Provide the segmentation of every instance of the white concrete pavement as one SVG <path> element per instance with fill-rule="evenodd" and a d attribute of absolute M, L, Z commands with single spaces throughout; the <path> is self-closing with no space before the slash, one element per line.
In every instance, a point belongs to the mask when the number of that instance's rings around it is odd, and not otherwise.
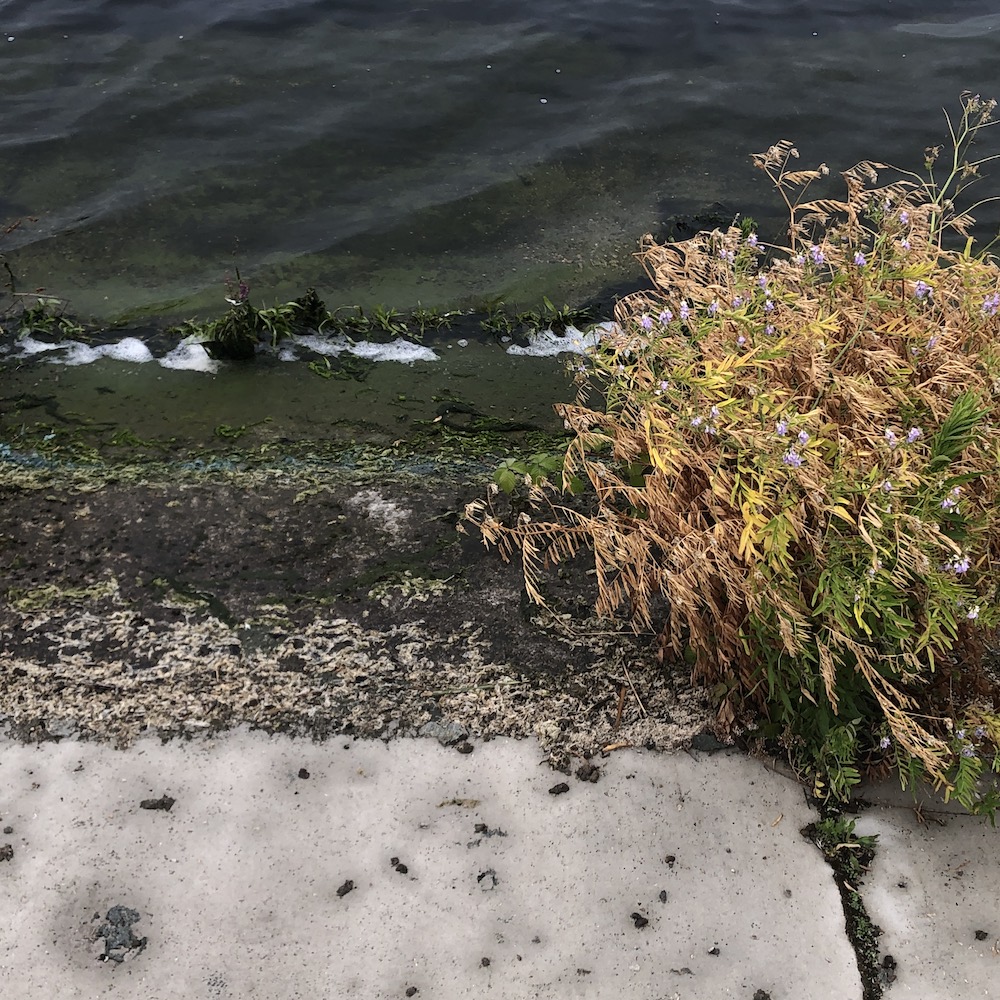
<path fill-rule="evenodd" d="M 600 761 L 596 784 L 551 771 L 534 741 L 493 740 L 464 755 L 430 740 L 361 741 L 347 737 L 322 743 L 236 730 L 190 741 L 145 739 L 127 750 L 69 739 L 40 745 L 0 741 L 0 828 L 11 855 L 0 863 L 0 996 L 14 1000 L 104 997 L 196 1000 L 386 998 L 577 998 L 861 1000 L 862 986 L 832 870 L 799 830 L 816 819 L 798 784 L 737 753 L 668 755 L 618 749 Z M 1000 960 L 990 949 L 998 934 L 996 832 L 976 820 L 953 818 L 947 827 L 915 827 L 912 811 L 888 807 L 863 819 L 883 840 L 868 887 L 863 890 L 899 965 L 896 992 L 929 1000 L 998 995 Z M 956 889 L 953 868 L 975 846 L 975 855 Z M 175 800 L 169 810 L 143 808 L 165 795 Z M 975 929 L 988 930 L 990 940 L 974 941 Z M 915 921 L 934 939 L 914 935 Z"/>

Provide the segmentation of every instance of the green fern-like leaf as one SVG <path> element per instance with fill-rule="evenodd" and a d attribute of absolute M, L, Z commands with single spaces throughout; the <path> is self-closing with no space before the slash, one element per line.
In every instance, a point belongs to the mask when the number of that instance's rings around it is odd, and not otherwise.
<path fill-rule="evenodd" d="M 941 471 L 958 458 L 974 439 L 976 428 L 988 414 L 989 410 L 980 408 L 980 400 L 974 392 L 964 392 L 956 398 L 948 415 L 931 441 L 931 456 L 928 468 L 932 472 Z"/>

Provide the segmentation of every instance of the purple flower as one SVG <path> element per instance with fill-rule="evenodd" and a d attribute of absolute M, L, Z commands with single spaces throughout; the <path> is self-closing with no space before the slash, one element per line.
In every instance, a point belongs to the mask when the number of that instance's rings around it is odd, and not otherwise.
<path fill-rule="evenodd" d="M 774 307 L 773 301 L 768 297 L 765 301 L 764 308 L 767 313 L 773 311 Z"/>
<path fill-rule="evenodd" d="M 886 479 L 882 483 L 880 487 L 884 493 L 890 493 L 893 489 L 893 485 L 890 480 Z"/>
<path fill-rule="evenodd" d="M 913 293 L 918 300 L 922 300 L 931 295 L 933 290 L 932 287 L 922 280 L 917 280 Z"/>
<path fill-rule="evenodd" d="M 922 430 L 918 427 L 911 427 L 907 434 L 906 438 L 907 444 L 914 444 L 922 435 Z"/>
<path fill-rule="evenodd" d="M 910 220 L 909 214 L 905 209 L 899 213 L 899 220 L 901 224 L 906 225 L 908 224 Z"/>
<path fill-rule="evenodd" d="M 865 257 L 862 252 L 859 251 L 855 253 L 853 260 L 856 266 L 860 267 L 864 267 L 867 262 Z"/>
<path fill-rule="evenodd" d="M 720 410 L 717 405 L 713 405 L 710 410 L 710 418 L 713 420 L 717 419 L 720 415 Z"/>
<path fill-rule="evenodd" d="M 891 745 L 891 739 L 887 736 L 883 736 L 880 740 L 878 745 L 880 750 L 887 750 Z"/>
<path fill-rule="evenodd" d="M 785 436 L 788 431 L 788 423 L 787 419 L 783 418 L 776 423 L 776 432 L 778 436 Z"/>
<path fill-rule="evenodd" d="M 721 249 L 718 254 L 720 259 L 729 263 L 733 263 L 735 258 L 734 252 L 730 250 Z"/>
<path fill-rule="evenodd" d="M 766 289 L 768 284 L 768 277 L 765 275 L 760 275 L 757 280 L 758 285 L 762 289 Z"/>
<path fill-rule="evenodd" d="M 732 301 L 733 308 L 739 308 L 743 304 L 743 300 L 741 296 L 735 296 Z"/>
<path fill-rule="evenodd" d="M 944 567 L 945 570 L 952 572 L 956 575 L 964 575 L 971 567 L 971 562 L 968 556 L 963 555 L 962 557 L 956 556 L 945 562 Z M 978 606 L 976 607 L 976 614 L 971 617 L 978 617 Z"/>
<path fill-rule="evenodd" d="M 884 436 L 890 447 L 893 449 L 898 446 L 898 439 L 894 432 L 890 429 L 886 429 Z"/>
<path fill-rule="evenodd" d="M 900 246 L 905 250 L 910 250 L 911 246 L 910 242 L 908 238 L 903 238 L 900 242 Z"/>
<path fill-rule="evenodd" d="M 962 756 L 968 758 L 974 758 L 977 756 L 975 751 L 972 746 L 967 745 L 962 748 L 961 753 Z"/>
<path fill-rule="evenodd" d="M 668 325 L 673 319 L 673 313 L 668 309 L 663 309 L 659 315 L 659 320 L 662 325 Z"/>
<path fill-rule="evenodd" d="M 784 464 L 793 468 L 801 467 L 803 460 L 794 449 L 790 449 L 781 457 Z"/>
<path fill-rule="evenodd" d="M 696 416 L 690 420 L 690 426 L 697 428 L 703 423 L 703 418 L 700 416 Z"/>
<path fill-rule="evenodd" d="M 755 233 L 748 234 L 746 241 L 747 245 L 752 248 L 758 246 L 758 239 Z"/>
<path fill-rule="evenodd" d="M 713 300 L 708 307 L 708 311 L 709 315 L 714 316 L 716 315 L 718 311 L 719 305 L 717 300 Z"/>
<path fill-rule="evenodd" d="M 995 316 L 1000 305 L 1000 293 L 995 292 L 984 300 L 981 309 L 982 315 L 990 317 Z"/>
<path fill-rule="evenodd" d="M 933 335 L 928 341 L 926 346 L 928 350 L 933 350 L 936 346 L 939 339 L 937 335 Z"/>
<path fill-rule="evenodd" d="M 983 739 L 986 735 L 986 729 L 982 726 L 978 726 L 974 731 L 975 738 Z"/>
<path fill-rule="evenodd" d="M 765 333 L 768 335 L 773 335 L 775 332 L 775 327 L 769 323 L 765 328 Z"/>
<path fill-rule="evenodd" d="M 805 258 L 801 253 L 794 256 L 793 260 L 796 265 L 802 266 L 805 262 Z"/>
<path fill-rule="evenodd" d="M 973 620 L 978 619 L 980 612 L 980 605 L 976 605 L 969 609 L 966 615 L 966 619 Z"/>
<path fill-rule="evenodd" d="M 682 299 L 679 308 L 679 316 L 682 321 L 686 321 L 690 314 L 690 309 L 685 299 Z"/>
<path fill-rule="evenodd" d="M 809 252 L 812 260 L 815 264 L 819 265 L 825 263 L 825 256 L 819 245 L 812 245 Z"/>
<path fill-rule="evenodd" d="M 966 733 L 964 729 L 961 729 L 956 732 L 956 738 L 961 741 L 964 741 L 966 738 Z"/>
<path fill-rule="evenodd" d="M 741 334 L 737 338 L 736 342 L 737 346 L 741 347 L 745 346 L 747 341 L 745 336 Z"/>
<path fill-rule="evenodd" d="M 805 446 L 808 442 L 810 438 L 809 434 L 805 430 L 801 430 L 797 435 L 797 439 L 800 445 Z"/>
<path fill-rule="evenodd" d="M 650 316 L 644 313 L 640 321 L 641 325 L 644 330 L 651 330 L 653 326 L 653 322 Z"/>

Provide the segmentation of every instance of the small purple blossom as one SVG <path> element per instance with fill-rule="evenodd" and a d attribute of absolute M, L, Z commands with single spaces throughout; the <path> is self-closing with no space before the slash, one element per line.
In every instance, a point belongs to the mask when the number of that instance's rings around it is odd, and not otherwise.
<path fill-rule="evenodd" d="M 793 262 L 797 265 L 802 266 L 805 262 L 805 257 L 800 253 L 793 258 Z"/>
<path fill-rule="evenodd" d="M 859 251 L 855 253 L 853 260 L 856 266 L 860 267 L 864 267 L 867 262 L 865 257 L 862 252 Z"/>
<path fill-rule="evenodd" d="M 682 321 L 686 321 L 690 314 L 690 309 L 685 299 L 682 299 L 679 308 L 679 316 Z"/>
<path fill-rule="evenodd" d="M 891 739 L 887 736 L 883 736 L 880 740 L 878 745 L 880 750 L 886 751 L 891 745 Z"/>
<path fill-rule="evenodd" d="M 772 312 L 774 308 L 774 303 L 769 297 L 765 301 L 764 308 L 766 312 Z"/>
<path fill-rule="evenodd" d="M 710 418 L 715 421 L 720 415 L 720 410 L 717 405 L 713 405 L 710 409 Z"/>
<path fill-rule="evenodd" d="M 822 250 L 818 245 L 811 245 L 809 253 L 814 264 L 819 265 L 823 264 L 825 261 L 825 255 Z"/>
<path fill-rule="evenodd" d="M 762 289 L 767 289 L 768 281 L 767 275 L 760 275 L 757 280 L 758 286 Z"/>
<path fill-rule="evenodd" d="M 928 341 L 926 346 L 928 350 L 933 350 L 937 346 L 939 339 L 937 335 L 933 335 L 935 336 L 930 337 Z"/>
<path fill-rule="evenodd" d="M 886 429 L 884 437 L 892 449 L 896 448 L 898 444 L 898 439 L 895 433 L 890 429 Z"/>
<path fill-rule="evenodd" d="M 892 492 L 893 488 L 893 484 L 890 480 L 886 479 L 881 484 L 880 488 L 884 493 L 888 493 Z"/>
<path fill-rule="evenodd" d="M 800 445 L 805 446 L 810 439 L 809 435 L 805 430 L 801 430 L 797 435 L 797 439 Z"/>
<path fill-rule="evenodd" d="M 966 758 L 975 758 L 977 755 L 975 749 L 969 745 L 965 745 L 961 751 L 961 755 Z"/>
<path fill-rule="evenodd" d="M 957 740 L 964 741 L 966 738 L 966 733 L 965 729 L 960 729 L 955 733 Z"/>
<path fill-rule="evenodd" d="M 995 292 L 984 300 L 981 309 L 982 315 L 990 317 L 995 316 L 1000 306 L 1000 293 Z"/>
<path fill-rule="evenodd" d="M 949 496 L 940 502 L 940 508 L 945 511 L 952 511 L 957 510 L 957 501 Z"/>
<path fill-rule="evenodd" d="M 652 318 L 647 314 L 643 314 L 640 322 L 643 329 L 647 331 L 652 329 L 653 325 Z"/>
<path fill-rule="evenodd" d="M 974 732 L 974 736 L 979 739 L 983 739 L 986 735 L 986 731 L 985 727 L 981 726 L 977 726 Z"/>
<path fill-rule="evenodd" d="M 733 308 L 739 308 L 743 303 L 742 297 L 737 295 L 733 298 L 732 303 Z"/>
<path fill-rule="evenodd" d="M 776 434 L 779 436 L 785 436 L 788 431 L 788 419 L 782 418 L 776 423 Z"/>
<path fill-rule="evenodd" d="M 729 263 L 733 263 L 735 258 L 734 252 L 730 250 L 721 249 L 718 254 L 720 259 Z"/>
<path fill-rule="evenodd" d="M 900 242 L 901 248 L 905 250 L 910 250 L 911 246 L 910 242 L 908 238 L 903 238 Z"/>
<path fill-rule="evenodd" d="M 746 345 L 747 341 L 746 337 L 744 335 L 740 334 L 737 338 L 736 342 L 737 346 L 742 347 Z"/>
<path fill-rule="evenodd" d="M 968 556 L 963 555 L 961 556 L 955 556 L 945 562 L 943 568 L 957 575 L 964 575 L 971 567 L 971 562 Z M 976 613 L 973 617 L 978 617 L 978 608 L 977 606 Z"/>
<path fill-rule="evenodd" d="M 899 220 L 901 224 L 905 225 L 909 224 L 910 219 L 909 214 L 906 210 L 902 210 L 899 214 Z"/>
<path fill-rule="evenodd" d="M 765 333 L 768 335 L 773 335 L 775 332 L 775 328 L 773 324 L 768 324 L 765 328 Z"/>
<path fill-rule="evenodd" d="M 933 290 L 932 287 L 922 280 L 918 280 L 915 285 L 914 290 L 914 295 L 918 300 L 922 300 L 931 295 Z"/>
<path fill-rule="evenodd" d="M 690 426 L 695 428 L 700 427 L 703 422 L 703 418 L 700 416 L 696 416 L 690 420 Z"/>
<path fill-rule="evenodd" d="M 756 247 L 758 244 L 758 239 L 755 233 L 750 233 L 746 240 L 747 245 L 752 248 Z"/>
<path fill-rule="evenodd" d="M 673 314 L 668 308 L 661 311 L 659 315 L 659 320 L 662 325 L 668 325 L 673 319 Z"/>
<path fill-rule="evenodd" d="M 719 308 L 719 304 L 717 300 L 713 300 L 708 307 L 707 312 L 708 310 L 709 315 L 714 316 L 717 314 Z"/>
<path fill-rule="evenodd" d="M 966 619 L 973 620 L 978 619 L 980 612 L 980 605 L 976 605 L 969 609 L 966 615 Z"/>
<path fill-rule="evenodd" d="M 790 449 L 781 457 L 784 464 L 793 468 L 798 468 L 802 465 L 803 460 L 799 454 L 793 449 Z"/>
<path fill-rule="evenodd" d="M 922 432 L 921 428 L 914 426 L 907 432 L 906 440 L 908 444 L 912 444 L 922 437 Z"/>

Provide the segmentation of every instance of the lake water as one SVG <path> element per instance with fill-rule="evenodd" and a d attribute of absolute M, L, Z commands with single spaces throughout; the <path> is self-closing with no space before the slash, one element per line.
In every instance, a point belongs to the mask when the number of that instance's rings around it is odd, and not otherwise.
<path fill-rule="evenodd" d="M 222 276 L 238 267 L 257 301 L 287 300 L 314 285 L 329 304 L 462 307 L 495 295 L 532 306 L 545 294 L 557 301 L 581 301 L 605 288 L 642 282 L 632 255 L 639 235 L 665 232 L 676 218 L 743 212 L 780 231 L 776 201 L 747 156 L 786 136 L 798 143 L 805 163 L 827 161 L 835 171 L 867 156 L 919 167 L 924 147 L 944 138 L 943 106 L 953 110 L 963 88 L 994 96 L 1000 21 L 992 0 L 613 0 L 255 0 L 5 0 L 0 12 L 0 217 L 27 220 L 0 243 L 23 291 L 42 288 L 67 299 L 75 313 L 103 320 L 217 315 L 224 306 Z M 62 391 L 83 376 L 41 354 L 12 364 L 8 352 L 2 375 L 9 386 L 33 378 L 37 392 L 58 373 Z M 137 366 L 105 358 L 95 362 L 112 382 Z M 499 376 L 499 396 L 526 371 L 513 367 Z"/>

